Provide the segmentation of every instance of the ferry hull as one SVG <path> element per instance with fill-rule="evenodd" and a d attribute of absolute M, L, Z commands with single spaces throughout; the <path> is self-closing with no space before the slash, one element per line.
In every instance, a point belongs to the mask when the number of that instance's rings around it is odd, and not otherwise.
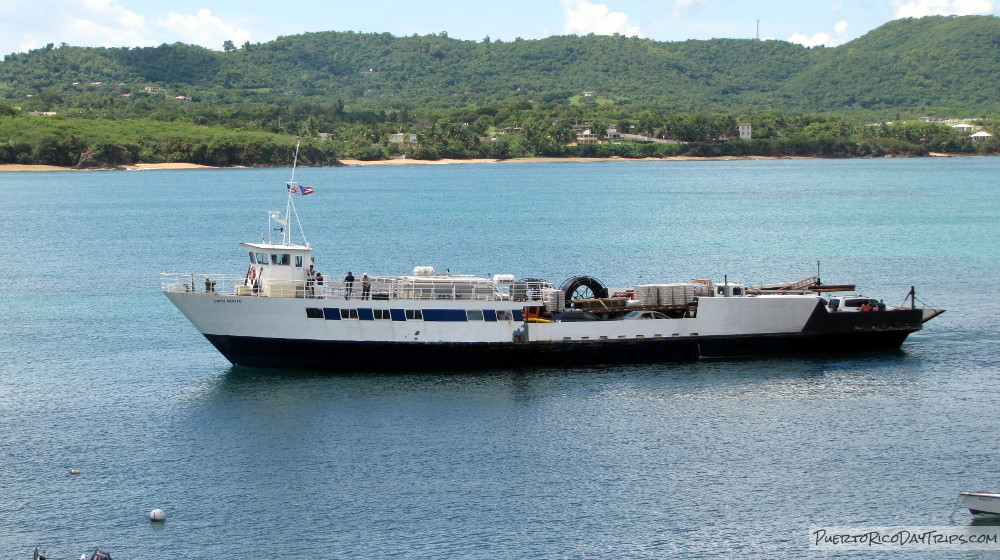
<path fill-rule="evenodd" d="M 485 369 L 565 366 L 570 365 L 675 362 L 698 359 L 698 342 L 689 340 L 642 340 L 551 343 L 547 342 L 437 343 L 397 342 L 360 342 L 258 338 L 205 334 L 206 338 L 233 364 L 252 367 L 290 367 L 332 370 L 398 370 L 402 371 L 467 368 Z"/>
<path fill-rule="evenodd" d="M 701 358 L 731 358 L 843 353 L 898 348 L 910 333 L 920 330 L 924 315 L 921 309 L 898 309 L 875 312 L 829 312 L 818 298 L 787 296 L 748 298 L 708 298 L 700 302 L 696 317 L 654 320 L 620 320 L 559 323 L 518 320 L 494 321 L 430 321 L 433 303 L 422 302 L 424 321 L 335 320 L 342 314 L 325 308 L 312 319 L 306 311 L 314 305 L 351 305 L 355 303 L 286 298 L 222 297 L 207 294 L 169 293 L 169 297 L 232 364 L 253 367 L 315 368 L 336 371 L 379 370 L 431 370 L 464 368 L 487 369 L 692 361 Z M 358 304 L 393 311 L 401 303 L 365 301 Z M 494 302 L 488 305 L 512 307 L 510 303 Z M 447 302 L 452 307 L 465 304 Z"/>
<path fill-rule="evenodd" d="M 206 338 L 233 364 L 251 367 L 310 368 L 337 371 L 373 370 L 398 370 L 402 371 L 467 368 L 483 369 L 680 362 L 709 358 L 765 357 L 869 351 L 898 348 L 911 331 L 885 331 L 880 332 L 796 333 L 601 341 L 454 343 L 366 342 L 263 338 L 205 334 Z"/>

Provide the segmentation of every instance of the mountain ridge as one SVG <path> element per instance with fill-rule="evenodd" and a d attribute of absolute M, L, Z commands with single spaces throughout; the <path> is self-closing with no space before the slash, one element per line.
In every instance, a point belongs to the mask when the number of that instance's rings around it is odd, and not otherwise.
<path fill-rule="evenodd" d="M 9 53 L 0 64 L 0 97 L 10 100 L 37 97 L 64 101 L 92 94 L 95 83 L 111 87 L 114 92 L 143 94 L 143 87 L 162 86 L 169 91 L 218 103 L 345 102 L 368 109 L 456 108 L 522 101 L 541 103 L 580 103 L 584 92 L 593 92 L 594 101 L 669 111 L 726 111 L 753 110 L 836 112 L 855 110 L 890 111 L 948 108 L 953 111 L 996 112 L 1000 107 L 1000 18 L 993 16 L 934 16 L 891 21 L 842 46 L 809 48 L 780 40 L 722 39 L 663 42 L 628 36 L 568 35 L 508 42 L 455 40 L 445 34 L 397 37 L 387 33 L 317 32 L 280 37 L 264 43 L 250 44 L 224 52 L 181 43 L 139 48 L 49 46 L 24 53 Z"/>

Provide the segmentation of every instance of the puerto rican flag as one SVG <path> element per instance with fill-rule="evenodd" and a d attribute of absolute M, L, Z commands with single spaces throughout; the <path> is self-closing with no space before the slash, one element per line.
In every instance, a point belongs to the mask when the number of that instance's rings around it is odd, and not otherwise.
<path fill-rule="evenodd" d="M 306 195 L 314 193 L 314 189 L 310 187 L 292 185 L 288 185 L 288 189 L 291 194 L 297 194 Z"/>

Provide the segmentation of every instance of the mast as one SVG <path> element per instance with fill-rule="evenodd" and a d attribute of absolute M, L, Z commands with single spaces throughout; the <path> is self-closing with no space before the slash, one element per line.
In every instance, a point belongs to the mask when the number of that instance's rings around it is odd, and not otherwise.
<path fill-rule="evenodd" d="M 294 155 L 290 180 L 286 182 L 286 209 L 283 218 L 278 211 L 269 212 L 269 219 L 276 222 L 282 226 L 279 229 L 282 235 L 280 244 L 285 245 L 293 245 L 291 226 L 288 222 L 290 217 L 294 216 L 296 225 L 302 239 L 302 244 L 308 247 L 309 245 L 302 227 L 297 210 L 294 204 L 293 195 L 301 193 L 301 187 L 295 180 L 295 175 L 301 140 L 297 139 Z"/>

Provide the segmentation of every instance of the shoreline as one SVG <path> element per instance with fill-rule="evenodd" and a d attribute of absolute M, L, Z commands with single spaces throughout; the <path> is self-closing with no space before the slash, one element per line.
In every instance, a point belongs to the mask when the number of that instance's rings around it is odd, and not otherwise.
<path fill-rule="evenodd" d="M 124 170 L 128 171 L 166 169 L 221 169 L 218 167 L 200 164 L 186 163 L 139 163 L 141 164 L 126 165 L 110 168 L 79 168 L 48 165 L 14 164 L 0 164 L 0 172 L 27 172 L 50 171 L 117 171 Z M 238 168 L 243 166 L 234 166 L 231 168 Z"/>
<path fill-rule="evenodd" d="M 638 158 L 627 158 L 615 156 L 599 158 L 577 157 L 539 157 L 496 159 L 451 159 L 429 160 L 400 159 L 367 161 L 351 159 L 341 159 L 341 164 L 349 166 L 435 164 L 488 163 L 552 163 L 565 162 L 576 163 L 622 161 L 730 161 L 796 159 L 809 159 L 808 157 L 798 156 L 724 156 L 708 157 L 682 156 Z"/>
<path fill-rule="evenodd" d="M 434 165 L 500 163 L 565 163 L 661 161 L 738 161 L 820 159 L 812 156 L 718 156 L 710 157 L 682 156 L 639 158 L 627 158 L 614 156 L 602 158 L 570 157 L 566 158 L 554 157 L 540 157 L 497 159 L 448 159 L 432 160 L 398 159 L 369 161 L 352 159 L 338 160 L 342 166 L 353 166 Z M 245 168 L 245 166 L 220 167 L 190 163 L 140 163 L 112 168 L 92 168 L 84 169 L 47 165 L 13 164 L 0 164 L 0 172 L 77 171 L 122 171 L 176 169 L 222 169 Z M 925 157 L 960 157 L 968 154 L 945 154 L 932 152 Z"/>
<path fill-rule="evenodd" d="M 711 157 L 673 156 L 664 158 L 628 158 L 618 157 L 596 158 L 574 157 L 567 158 L 551 157 L 541 157 L 498 159 L 451 159 L 429 160 L 404 159 L 378 160 L 369 161 L 352 159 L 338 160 L 342 166 L 426 165 L 471 164 L 496 163 L 543 163 L 570 162 L 575 163 L 621 161 L 731 161 L 795 159 L 811 159 L 804 156 L 725 156 Z M 121 171 L 175 169 L 221 169 L 246 168 L 242 166 L 221 167 L 189 163 L 142 163 L 111 168 L 78 168 L 47 165 L 15 164 L 0 164 L 0 172 L 74 171 Z"/>

